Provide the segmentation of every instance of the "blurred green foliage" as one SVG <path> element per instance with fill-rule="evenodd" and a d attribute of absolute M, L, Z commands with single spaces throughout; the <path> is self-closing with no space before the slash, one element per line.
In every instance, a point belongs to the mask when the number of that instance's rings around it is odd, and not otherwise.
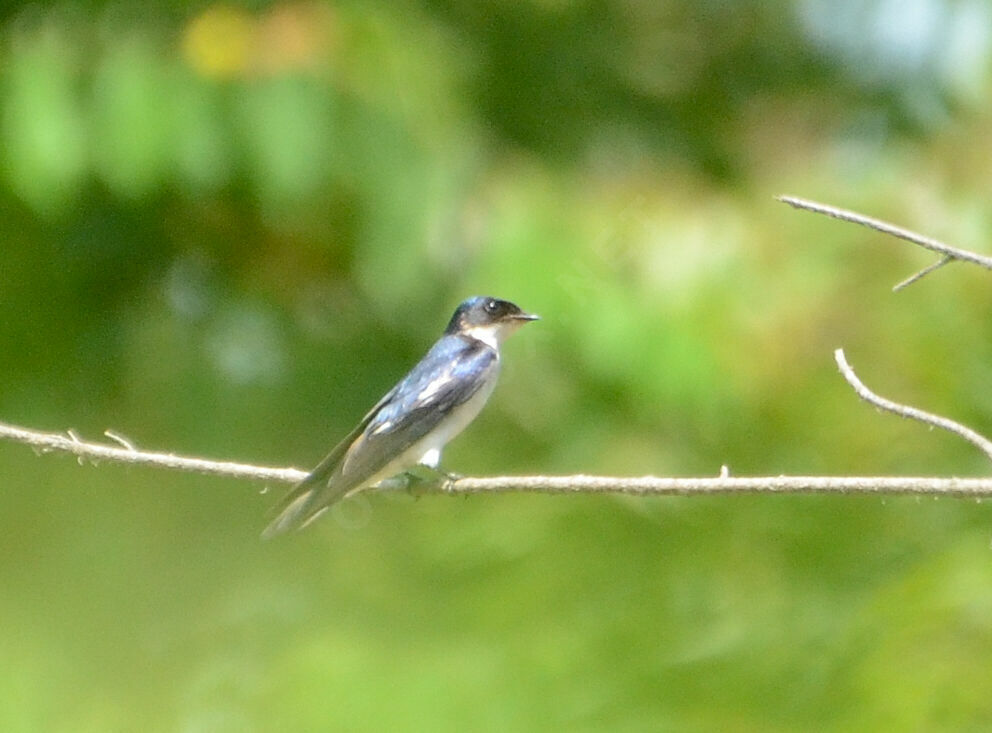
<path fill-rule="evenodd" d="M 458 301 L 473 293 L 496 293 L 544 316 L 510 342 L 502 382 L 484 415 L 446 451 L 445 466 L 462 473 L 588 473 L 715 475 L 724 463 L 735 473 L 987 475 L 984 459 L 966 444 L 864 408 L 835 372 L 830 352 L 839 345 L 876 390 L 992 432 L 992 289 L 980 269 L 954 265 L 893 296 L 890 286 L 931 259 L 913 247 L 773 203 L 772 194 L 789 192 L 859 209 L 972 249 L 989 250 L 990 7 L 981 0 L 732 2 L 529 0 L 501 4 L 446 0 L 383 4 L 340 3 L 9 3 L 0 17 L 0 420 L 97 437 L 109 426 L 148 448 L 279 465 L 311 466 L 430 345 Z M 992 516 L 976 502 L 813 497 L 657 499 L 532 496 L 450 498 L 356 497 L 300 536 L 264 545 L 257 539 L 273 497 L 243 483 L 35 456 L 21 446 L 1 445 L 0 731 L 535 730 L 983 730 L 992 727 Z"/>

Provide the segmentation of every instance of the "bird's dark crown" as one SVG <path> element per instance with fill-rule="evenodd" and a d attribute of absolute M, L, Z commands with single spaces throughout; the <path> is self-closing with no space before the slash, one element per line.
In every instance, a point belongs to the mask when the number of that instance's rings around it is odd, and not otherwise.
<path fill-rule="evenodd" d="M 445 331 L 446 334 L 453 334 L 469 330 L 473 328 L 492 325 L 514 321 L 522 321 L 536 320 L 536 316 L 527 313 L 513 303 L 508 301 L 486 296 L 476 296 L 463 301 L 455 311 Z"/>

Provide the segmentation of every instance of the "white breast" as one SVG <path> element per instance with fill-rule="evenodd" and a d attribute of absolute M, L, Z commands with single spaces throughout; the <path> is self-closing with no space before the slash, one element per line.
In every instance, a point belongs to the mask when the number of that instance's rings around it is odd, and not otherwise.
<path fill-rule="evenodd" d="M 417 454 L 418 460 L 425 452 L 435 449 L 440 451 L 444 445 L 457 435 L 475 419 L 486 403 L 494 390 L 498 376 L 500 364 L 497 357 L 492 376 L 487 381 L 469 400 L 455 408 L 445 421 L 415 446 L 421 451 Z"/>

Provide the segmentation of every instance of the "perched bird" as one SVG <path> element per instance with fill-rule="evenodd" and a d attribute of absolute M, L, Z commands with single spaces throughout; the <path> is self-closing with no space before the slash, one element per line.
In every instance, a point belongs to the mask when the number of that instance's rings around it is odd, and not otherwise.
<path fill-rule="evenodd" d="M 490 297 L 472 297 L 459 305 L 441 337 L 414 368 L 368 412 L 361 421 L 304 480 L 292 489 L 277 507 L 278 515 L 262 534 L 267 538 L 306 526 L 336 501 L 421 464 L 436 472 L 442 448 L 477 416 L 493 391 L 500 370 L 500 347 L 505 338 L 528 321 L 537 320 L 538 316 L 527 313 L 511 302 Z"/>

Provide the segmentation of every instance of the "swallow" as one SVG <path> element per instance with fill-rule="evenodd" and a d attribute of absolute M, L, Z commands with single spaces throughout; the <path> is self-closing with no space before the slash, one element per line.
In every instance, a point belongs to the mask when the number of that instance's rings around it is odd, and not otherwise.
<path fill-rule="evenodd" d="M 262 534 L 264 539 L 307 526 L 336 502 L 387 479 L 422 465 L 437 474 L 442 448 L 477 416 L 493 392 L 500 370 L 500 347 L 506 338 L 524 324 L 539 318 L 506 300 L 477 296 L 465 300 L 456 309 L 441 337 L 414 368 L 381 399 L 377 402 L 353 430 L 341 440 L 316 468 L 287 494 L 276 508 L 277 515 Z"/>

